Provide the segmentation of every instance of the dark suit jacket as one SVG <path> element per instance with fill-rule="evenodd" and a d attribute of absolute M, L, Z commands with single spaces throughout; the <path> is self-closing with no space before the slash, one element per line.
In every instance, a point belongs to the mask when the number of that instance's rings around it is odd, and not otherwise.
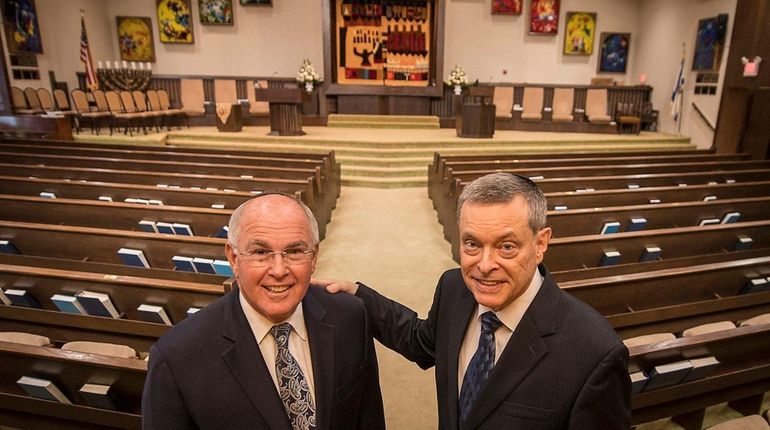
<path fill-rule="evenodd" d="M 267 367 L 259 348 L 238 299 L 238 288 L 234 290 L 176 326 L 164 335 L 151 349 L 148 376 L 145 384 L 142 402 L 143 428 L 163 430 L 176 429 L 291 429 L 288 418 Z M 308 334 L 314 376 L 317 429 L 381 429 L 385 427 L 376 356 L 364 306 L 358 298 L 345 294 L 332 295 L 320 288 L 310 287 L 303 301 L 304 316 Z"/>
<path fill-rule="evenodd" d="M 504 349 L 465 423 L 458 423 L 458 356 L 467 327 L 476 305 L 475 299 L 464 283 L 459 268 L 444 273 L 438 283 L 432 306 L 426 320 L 419 319 L 414 312 L 360 284 L 357 295 L 363 299 L 370 317 L 375 337 L 384 344 L 425 369 L 435 365 L 440 429 L 628 429 L 630 425 L 630 382 L 627 370 L 628 351 L 604 318 L 586 305 L 558 288 L 544 266 L 540 264 L 539 269 L 545 278 L 543 285 Z"/>

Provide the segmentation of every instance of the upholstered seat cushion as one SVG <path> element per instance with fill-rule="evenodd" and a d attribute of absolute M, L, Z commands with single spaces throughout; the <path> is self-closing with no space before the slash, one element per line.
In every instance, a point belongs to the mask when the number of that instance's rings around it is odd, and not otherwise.
<path fill-rule="evenodd" d="M 28 333 L 18 332 L 0 332 L 0 341 L 16 343 L 28 345 L 39 346 L 45 346 L 51 344 L 51 343 L 48 337 Z"/>
<path fill-rule="evenodd" d="M 710 323 L 697 326 L 684 330 L 682 334 L 683 337 L 695 336 L 705 334 L 711 333 L 719 331 L 728 330 L 736 328 L 735 324 L 730 321 L 722 321 L 720 322 Z"/>
<path fill-rule="evenodd" d="M 574 100 L 574 90 L 571 88 L 555 88 L 552 105 L 552 121 L 557 122 L 570 122 L 574 120 L 573 113 L 572 115 Z"/>
<path fill-rule="evenodd" d="M 770 313 L 765 313 L 767 314 L 762 314 L 748 319 L 740 322 L 739 326 L 748 326 L 755 325 L 770 324 Z"/>
<path fill-rule="evenodd" d="M 676 336 L 672 333 L 655 333 L 651 334 L 645 335 L 624 339 L 623 342 L 628 348 L 635 346 L 646 345 L 666 341 L 675 340 Z"/>
<path fill-rule="evenodd" d="M 523 110 L 521 117 L 522 120 L 541 120 L 542 118 L 543 103 L 544 89 L 541 87 L 525 87 L 524 90 L 522 106 Z"/>
<path fill-rule="evenodd" d="M 127 346 L 123 345 L 97 342 L 81 341 L 73 341 L 63 345 L 61 349 L 64 350 L 74 351 L 94 354 L 125 358 L 136 358 L 137 354 L 135 350 Z"/>
<path fill-rule="evenodd" d="M 709 430 L 765 430 L 770 429 L 770 426 L 764 418 L 758 415 L 751 415 L 726 421 L 711 427 L 709 427 Z"/>
<path fill-rule="evenodd" d="M 505 118 L 509 118 L 512 116 L 513 98 L 513 92 L 514 88 L 511 86 L 496 86 L 494 92 L 493 102 L 495 106 L 495 111 L 496 117 Z"/>

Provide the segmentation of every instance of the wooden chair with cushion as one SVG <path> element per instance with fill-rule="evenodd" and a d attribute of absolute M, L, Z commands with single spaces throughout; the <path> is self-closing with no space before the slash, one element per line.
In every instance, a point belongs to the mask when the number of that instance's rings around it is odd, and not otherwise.
<path fill-rule="evenodd" d="M 525 87 L 524 92 L 522 105 L 523 111 L 521 116 L 521 120 L 538 121 L 542 119 L 544 91 L 543 87 Z"/>
<path fill-rule="evenodd" d="M 131 93 L 137 113 L 143 114 L 143 119 L 150 123 L 150 126 L 155 128 L 156 132 L 159 132 L 158 122 L 154 121 L 157 119 L 161 119 L 164 115 L 149 108 L 148 100 L 146 95 L 143 91 L 135 90 L 131 92 Z"/>
<path fill-rule="evenodd" d="M 105 96 L 110 110 L 112 121 L 111 133 L 118 124 L 119 120 L 123 122 L 125 127 L 124 134 L 129 134 L 133 137 L 133 125 L 135 121 L 141 120 L 141 115 L 134 112 L 127 112 L 122 104 L 121 97 L 116 91 L 106 91 Z"/>
<path fill-rule="evenodd" d="M 180 79 L 181 91 L 181 96 L 182 110 L 189 116 L 201 116 L 205 114 L 204 104 L 205 100 L 205 96 L 203 82 L 201 79 Z"/>
<path fill-rule="evenodd" d="M 41 103 L 37 93 L 37 89 L 30 87 L 24 88 L 24 94 L 28 104 L 29 108 L 38 113 L 43 113 L 44 109 L 41 107 Z"/>
<path fill-rule="evenodd" d="M 759 415 L 751 415 L 729 420 L 708 428 L 708 430 L 770 430 L 770 425 L 766 419 Z"/>
<path fill-rule="evenodd" d="M 654 110 L 652 106 L 652 102 L 647 101 L 642 103 L 640 111 L 641 117 L 641 129 L 649 131 L 657 131 L 658 114 L 658 110 Z"/>
<path fill-rule="evenodd" d="M 612 119 L 610 115 L 607 114 L 607 89 L 588 89 L 586 95 L 586 104 L 585 113 L 589 123 L 606 124 L 610 123 Z"/>
<path fill-rule="evenodd" d="M 30 108 L 25 97 L 24 92 L 21 88 L 15 87 L 11 87 L 11 100 L 12 104 L 13 112 L 17 114 L 34 114 L 39 113 L 38 111 Z"/>
<path fill-rule="evenodd" d="M 27 345 L 38 346 L 47 346 L 51 345 L 50 339 L 44 336 L 21 332 L 0 332 L 0 341 L 23 344 Z"/>
<path fill-rule="evenodd" d="M 639 134 L 641 127 L 641 117 L 639 111 L 634 103 L 630 103 L 618 102 L 616 106 L 615 116 L 615 120 L 618 126 L 618 133 L 622 133 L 627 132 L 631 134 Z"/>
<path fill-rule="evenodd" d="M 57 110 L 54 103 L 52 95 L 48 89 L 40 87 L 36 90 L 38 101 L 40 102 L 40 106 L 45 112 L 49 112 Z"/>
<path fill-rule="evenodd" d="M 259 80 L 257 81 L 247 81 L 247 95 L 249 102 L 249 113 L 252 115 L 269 115 L 269 103 L 264 101 L 257 101 L 255 90 L 257 88 L 268 88 L 268 80 Z"/>
<path fill-rule="evenodd" d="M 160 128 L 166 127 L 170 132 L 170 124 L 174 114 L 167 110 L 162 109 L 157 91 L 153 89 L 148 89 L 146 92 L 146 97 L 149 111 L 156 115 L 160 120 Z"/>
<path fill-rule="evenodd" d="M 493 103 L 495 106 L 496 117 L 501 118 L 505 118 L 507 119 L 512 117 L 514 87 L 510 86 L 496 86 L 493 99 Z"/>
<path fill-rule="evenodd" d="M 555 88 L 554 91 L 552 111 L 552 121 L 557 122 L 572 122 L 574 119 L 573 111 L 574 97 L 574 88 Z"/>
<path fill-rule="evenodd" d="M 78 119 L 78 125 L 76 130 L 79 134 L 84 119 L 88 119 L 91 124 L 92 134 L 94 133 L 98 135 L 99 131 L 99 121 L 103 119 L 109 122 L 110 112 L 91 111 L 86 94 L 83 90 L 76 89 L 71 92 L 73 103 Z"/>
<path fill-rule="evenodd" d="M 165 89 L 158 89 L 157 92 L 160 105 L 161 109 L 168 115 L 172 118 L 177 119 L 177 129 L 181 128 L 180 125 L 182 118 L 184 121 L 189 129 L 189 124 L 187 120 L 187 116 L 186 112 L 182 109 L 174 108 L 171 107 L 170 99 L 168 93 Z"/>
<path fill-rule="evenodd" d="M 94 354 L 125 358 L 138 358 L 137 352 L 134 349 L 124 345 L 112 344 L 108 343 L 85 341 L 74 341 L 63 344 L 61 348 L 63 350 L 73 351 Z"/>

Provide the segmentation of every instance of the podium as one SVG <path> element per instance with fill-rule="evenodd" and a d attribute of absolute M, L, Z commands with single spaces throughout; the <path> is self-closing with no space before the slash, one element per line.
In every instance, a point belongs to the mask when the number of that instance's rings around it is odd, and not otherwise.
<path fill-rule="evenodd" d="M 495 123 L 495 106 L 492 102 L 494 94 L 494 87 L 473 86 L 469 87 L 468 94 L 463 96 L 463 100 L 456 110 L 456 132 L 458 137 L 467 138 L 492 138 L 494 133 Z"/>
<path fill-rule="evenodd" d="M 300 107 L 303 102 L 310 99 L 310 95 L 298 88 L 255 88 L 256 101 L 265 101 L 269 103 L 269 111 L 271 132 L 268 135 L 287 136 L 296 136 L 305 134 L 302 130 L 302 115 L 300 111 Z"/>

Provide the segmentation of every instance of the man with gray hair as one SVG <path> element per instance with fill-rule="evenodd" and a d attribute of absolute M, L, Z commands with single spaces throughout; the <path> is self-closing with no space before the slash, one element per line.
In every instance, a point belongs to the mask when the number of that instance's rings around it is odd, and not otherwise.
<path fill-rule="evenodd" d="M 440 278 L 427 319 L 420 319 L 415 312 L 383 296 L 361 283 L 322 281 L 329 291 L 347 291 L 364 300 L 375 338 L 424 369 L 435 366 L 440 429 L 628 429 L 630 425 L 630 382 L 627 370 L 628 351 L 604 318 L 585 304 L 559 289 L 542 262 L 552 231 L 546 225 L 546 198 L 533 181 L 521 176 L 497 172 L 480 178 L 467 185 L 458 200 L 458 216 L 460 232 L 460 268 L 446 271 Z"/>
<path fill-rule="evenodd" d="M 307 206 L 290 196 L 278 193 L 266 193 L 247 200 L 232 213 L 225 252 L 238 284 L 233 290 L 168 331 L 151 349 L 149 367 L 142 400 L 143 429 L 280 429 L 290 430 L 385 429 L 376 354 L 365 308 L 360 300 L 348 295 L 332 295 L 319 288 L 309 288 L 318 253 L 318 228 L 315 218 Z"/>

